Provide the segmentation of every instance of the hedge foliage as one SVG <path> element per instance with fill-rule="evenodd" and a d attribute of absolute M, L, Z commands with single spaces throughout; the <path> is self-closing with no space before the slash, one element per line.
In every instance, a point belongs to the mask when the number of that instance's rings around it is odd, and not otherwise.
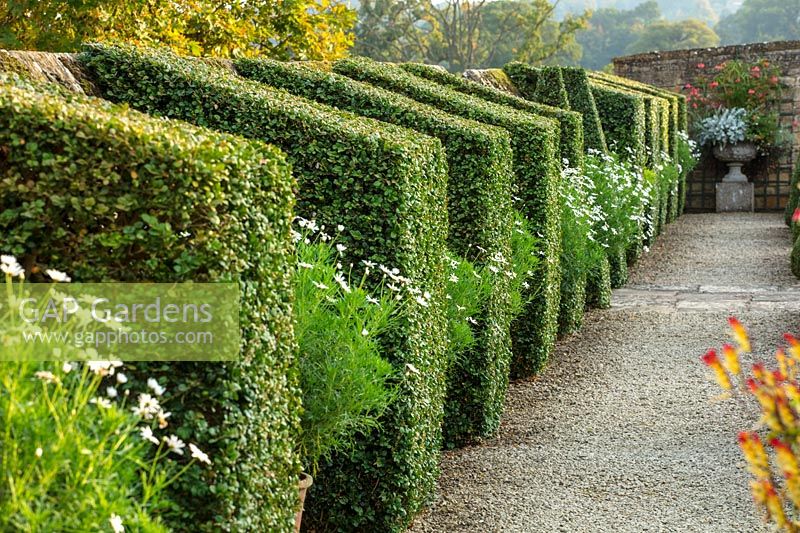
<path fill-rule="evenodd" d="M 351 58 L 337 61 L 334 65 L 334 71 L 405 95 L 453 114 L 505 128 L 511 135 L 519 210 L 528 218 L 534 231 L 542 240 L 541 274 L 530 289 L 536 297 L 512 324 L 512 376 L 528 376 L 537 372 L 544 364 L 553 348 L 557 331 L 560 282 L 559 264 L 560 244 L 560 219 L 558 195 L 559 164 L 556 156 L 559 134 L 557 124 L 550 119 L 536 116 L 455 91 L 413 75 L 394 65 L 382 64 L 363 58 Z"/>
<path fill-rule="evenodd" d="M 646 138 L 645 127 L 645 110 L 643 98 L 635 94 L 615 88 L 602 82 L 591 81 L 590 85 L 597 107 L 606 140 L 610 149 L 638 165 L 643 166 L 646 160 L 645 142 Z"/>
<path fill-rule="evenodd" d="M 348 229 L 342 243 L 348 247 L 350 258 L 371 260 L 399 269 L 419 290 L 430 293 L 427 305 L 408 305 L 384 341 L 384 354 L 400 372 L 398 397 L 383 421 L 382 428 L 362 437 L 349 457 L 338 457 L 321 467 L 318 482 L 332 498 L 327 512 L 345 530 L 369 524 L 384 531 L 401 529 L 431 495 L 436 477 L 441 436 L 446 328 L 443 309 L 445 238 L 447 230 L 446 193 L 446 161 L 439 141 L 395 126 L 355 116 L 241 79 L 198 61 L 181 59 L 170 53 L 145 51 L 124 47 L 93 46 L 79 57 L 105 96 L 155 114 L 176 118 L 275 143 L 286 151 L 298 181 L 298 206 L 300 214 L 332 228 L 341 223 Z M 226 525 L 238 531 L 270 529 L 255 527 L 264 517 L 247 514 L 239 524 Z M 208 511 L 200 506 L 194 511 L 203 516 Z"/>
<path fill-rule="evenodd" d="M 535 92 L 534 93 L 534 100 L 540 103 L 567 110 L 570 110 L 570 104 L 561 71 L 560 67 L 552 66 L 544 66 L 539 69 L 539 73 Z"/>
<path fill-rule="evenodd" d="M 595 100 L 591 90 L 586 70 L 578 67 L 562 67 L 561 70 L 571 109 L 582 114 L 583 120 L 585 146 L 587 150 L 592 149 L 606 153 L 608 149 L 599 116 Z"/>
<path fill-rule="evenodd" d="M 565 67 L 561 69 L 565 87 L 567 91 L 571 110 L 582 114 L 584 129 L 584 145 L 586 150 L 594 149 L 603 152 L 607 152 L 607 147 L 594 98 L 591 91 L 585 70 L 577 67 Z M 506 65 L 502 68 L 518 89 L 523 98 L 530 100 L 535 100 L 535 93 L 539 75 L 538 68 L 519 62 L 513 62 Z"/>
<path fill-rule="evenodd" d="M 586 301 L 589 306 L 601 309 L 605 309 L 611 307 L 611 297 L 612 293 L 610 263 L 606 255 L 602 255 L 596 267 L 588 272 L 586 288 Z"/>
<path fill-rule="evenodd" d="M 800 179 L 800 157 L 798 157 L 791 179 L 789 195 L 785 211 L 785 221 L 788 226 L 792 227 L 792 218 L 795 211 L 800 205 Z"/>
<path fill-rule="evenodd" d="M 412 128 L 440 139 L 447 154 L 449 182 L 448 186 L 449 248 L 457 254 L 485 266 L 494 257 L 511 258 L 511 188 L 513 177 L 510 137 L 505 130 L 451 115 L 403 96 L 333 73 L 326 73 L 306 68 L 301 65 L 268 60 L 243 59 L 235 62 L 236 69 L 243 76 L 361 115 Z M 511 347 L 509 332 L 509 288 L 506 276 L 495 276 L 489 306 L 477 317 L 479 332 L 477 345 L 462 357 L 457 358 L 448 374 L 448 392 L 443 429 L 446 445 L 454 445 L 491 434 L 498 428 L 508 382 Z"/>
<path fill-rule="evenodd" d="M 524 99 L 496 88 L 466 79 L 430 65 L 424 65 L 416 63 L 406 63 L 401 65 L 406 70 L 420 77 L 433 81 L 462 93 L 472 95 L 495 103 L 500 104 L 541 116 L 558 120 L 560 127 L 560 144 L 561 158 L 569 161 L 569 165 L 574 168 L 581 168 L 583 163 L 584 145 L 583 117 L 578 113 L 542 104 Z"/>
<path fill-rule="evenodd" d="M 645 94 L 658 97 L 667 101 L 667 112 L 670 116 L 666 122 L 662 119 L 662 135 L 667 136 L 667 142 L 661 145 L 667 148 L 663 150 L 675 159 L 677 152 L 678 132 L 687 130 L 685 96 L 678 93 L 662 89 L 630 79 L 602 72 L 589 72 L 589 76 L 593 79 Z M 662 118 L 664 112 L 662 103 Z"/>
<path fill-rule="evenodd" d="M 518 90 L 523 98 L 534 101 L 540 72 L 538 68 L 534 66 L 525 63 L 514 61 L 503 66 L 503 70 Z"/>
<path fill-rule="evenodd" d="M 297 478 L 300 468 L 294 450 L 300 405 L 291 317 L 293 248 L 290 237 L 294 185 L 285 156 L 273 147 L 177 122 L 166 122 L 96 99 L 67 94 L 1 76 L 0 89 L 0 234 L 5 250 L 20 257 L 30 269 L 53 268 L 69 272 L 76 282 L 167 282 L 239 282 L 241 289 L 241 353 L 239 361 L 222 363 L 139 363 L 140 374 L 156 377 L 173 397 L 164 400 L 174 433 L 209 450 L 214 462 L 207 469 L 193 466 L 171 489 L 172 497 L 192 520 L 184 523 L 182 512 L 169 516 L 176 529 L 290 531 L 297 498 Z"/>

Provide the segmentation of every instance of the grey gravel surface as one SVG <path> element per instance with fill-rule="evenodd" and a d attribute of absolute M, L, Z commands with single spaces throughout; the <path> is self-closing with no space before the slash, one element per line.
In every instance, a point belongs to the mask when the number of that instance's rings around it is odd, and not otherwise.
<path fill-rule="evenodd" d="M 727 317 L 735 313 L 750 331 L 757 359 L 767 357 L 780 342 L 783 331 L 798 332 L 797 318 L 800 313 L 800 286 L 789 270 L 790 236 L 779 214 L 686 215 L 671 225 L 633 271 L 629 287 L 615 291 L 612 309 L 588 312 L 582 332 L 560 342 L 546 370 L 537 379 L 511 384 L 499 436 L 476 446 L 445 453 L 436 499 L 431 508 L 414 522 L 411 532 L 517 531 L 522 532 L 642 532 L 646 531 L 707 532 L 766 531 L 751 502 L 747 486 L 748 477 L 736 443 L 736 432 L 751 427 L 757 415 L 746 403 L 714 400 L 720 391 L 698 358 L 707 350 L 727 340 Z"/>

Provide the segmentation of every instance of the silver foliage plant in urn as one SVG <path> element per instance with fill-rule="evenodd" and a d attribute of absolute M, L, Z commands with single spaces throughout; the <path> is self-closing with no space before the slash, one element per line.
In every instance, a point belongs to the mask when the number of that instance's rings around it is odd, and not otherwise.
<path fill-rule="evenodd" d="M 719 160 L 726 163 L 729 169 L 728 173 L 723 177 L 723 182 L 746 182 L 747 178 L 741 171 L 742 166 L 756 157 L 758 151 L 756 144 L 746 139 L 747 129 L 747 111 L 743 108 L 722 108 L 700 122 L 699 137 L 700 144 L 713 144 L 713 155 Z"/>

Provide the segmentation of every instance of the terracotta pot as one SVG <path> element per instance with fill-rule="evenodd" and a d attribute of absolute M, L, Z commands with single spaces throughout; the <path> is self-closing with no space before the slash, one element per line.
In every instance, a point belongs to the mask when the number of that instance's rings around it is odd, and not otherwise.
<path fill-rule="evenodd" d="M 740 171 L 743 164 L 755 158 L 757 154 L 756 146 L 750 142 L 739 142 L 734 144 L 716 145 L 713 148 L 713 154 L 719 160 L 726 163 L 729 167 L 729 171 L 723 178 L 722 182 L 747 182 L 747 177 Z"/>
<path fill-rule="evenodd" d="M 300 505 L 299 509 L 295 514 L 295 532 L 298 533 L 300 532 L 302 517 L 307 490 L 313 483 L 313 479 L 311 475 L 305 473 L 301 473 L 298 484 Z"/>

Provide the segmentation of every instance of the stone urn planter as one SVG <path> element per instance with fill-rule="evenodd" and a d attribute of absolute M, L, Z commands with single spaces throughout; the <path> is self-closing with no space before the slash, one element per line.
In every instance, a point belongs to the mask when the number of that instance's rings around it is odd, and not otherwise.
<path fill-rule="evenodd" d="M 739 142 L 734 144 L 716 145 L 713 148 L 713 154 L 719 160 L 726 163 L 729 169 L 728 173 L 723 178 L 722 182 L 747 182 L 747 178 L 741 171 L 741 167 L 746 163 L 754 159 L 757 154 L 756 146 L 751 142 Z"/>
<path fill-rule="evenodd" d="M 312 476 L 306 473 L 301 473 L 298 484 L 300 505 L 299 509 L 295 515 L 295 533 L 300 533 L 302 517 L 307 490 L 313 484 L 313 480 Z"/>

